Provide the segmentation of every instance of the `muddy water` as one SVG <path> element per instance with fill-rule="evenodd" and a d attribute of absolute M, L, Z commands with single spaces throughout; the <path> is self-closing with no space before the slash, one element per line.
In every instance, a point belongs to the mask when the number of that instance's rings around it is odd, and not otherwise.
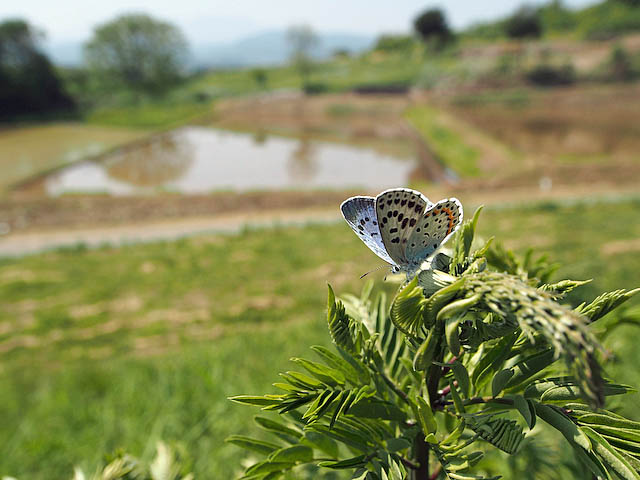
<path fill-rule="evenodd" d="M 297 139 L 237 133 L 203 127 L 189 126 L 157 136 L 148 141 L 131 146 L 96 160 L 77 163 L 21 187 L 31 193 L 55 196 L 71 193 L 104 193 L 114 195 L 148 194 L 164 191 L 183 193 L 204 193 L 219 190 L 247 191 L 260 190 L 343 188 L 360 187 L 370 189 L 380 189 L 407 184 L 410 176 L 414 176 L 419 169 L 416 161 L 382 154 L 366 149 L 305 139 Z"/>

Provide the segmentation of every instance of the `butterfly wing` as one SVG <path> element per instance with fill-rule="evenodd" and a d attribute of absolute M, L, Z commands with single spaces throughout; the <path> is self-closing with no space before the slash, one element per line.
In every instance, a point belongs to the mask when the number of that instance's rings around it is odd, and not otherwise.
<path fill-rule="evenodd" d="M 374 197 L 356 196 L 348 199 L 341 204 L 341 210 L 344 218 L 358 236 L 372 251 L 386 262 L 395 265 L 395 263 L 388 254 L 382 241 L 381 234 L 376 214 Z"/>
<path fill-rule="evenodd" d="M 417 223 L 408 240 L 406 246 L 405 257 L 409 259 L 413 263 L 419 265 L 425 260 L 456 231 L 462 221 L 463 215 L 463 209 L 461 204 L 456 198 L 451 198 L 442 200 L 431 206 L 427 210 Z"/>
<path fill-rule="evenodd" d="M 391 259 L 398 265 L 405 268 L 410 263 L 406 254 L 407 243 L 411 233 L 422 217 L 426 208 L 433 204 L 421 193 L 410 189 L 399 188 L 385 191 L 378 195 L 375 201 L 376 213 L 379 223 L 382 242 Z"/>

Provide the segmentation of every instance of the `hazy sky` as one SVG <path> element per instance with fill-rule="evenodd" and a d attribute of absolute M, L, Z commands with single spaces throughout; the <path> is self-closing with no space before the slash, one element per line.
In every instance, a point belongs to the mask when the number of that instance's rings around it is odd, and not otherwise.
<path fill-rule="evenodd" d="M 492 19 L 510 12 L 522 2 L 511 0 L 444 0 L 439 2 L 426 0 L 227 0 L 223 1 L 183 0 L 2 0 L 0 4 L 0 19 L 11 17 L 23 17 L 46 32 L 48 40 L 54 42 L 85 40 L 91 33 L 94 26 L 124 12 L 144 12 L 163 19 L 169 20 L 181 27 L 189 39 L 195 43 L 232 41 L 250 34 L 268 30 L 284 28 L 292 24 L 305 23 L 320 31 L 377 34 L 381 32 L 400 32 L 408 30 L 412 18 L 420 11 L 428 7 L 439 6 L 445 10 L 450 22 L 457 28 L 479 21 Z M 595 0 L 563 0 L 566 5 L 574 7 L 595 3 Z M 540 0 L 534 0 L 527 3 L 547 3 Z"/>

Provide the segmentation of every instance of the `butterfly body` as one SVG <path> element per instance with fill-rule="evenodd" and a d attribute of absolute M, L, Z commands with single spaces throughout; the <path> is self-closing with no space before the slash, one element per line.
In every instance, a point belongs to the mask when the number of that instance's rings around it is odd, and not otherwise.
<path fill-rule="evenodd" d="M 402 188 L 397 188 L 384 191 L 375 197 L 362 196 L 352 197 L 341 204 L 341 211 L 346 221 L 366 245 L 377 255 L 392 266 L 392 271 L 405 273 L 410 277 L 419 269 L 424 261 L 428 258 L 456 231 L 462 220 L 463 214 L 462 204 L 455 198 L 441 200 L 435 204 L 422 194 L 414 190 Z"/>

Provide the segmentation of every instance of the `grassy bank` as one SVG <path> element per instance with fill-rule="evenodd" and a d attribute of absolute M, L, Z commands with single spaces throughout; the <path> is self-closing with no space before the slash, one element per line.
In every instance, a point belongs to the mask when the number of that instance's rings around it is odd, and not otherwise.
<path fill-rule="evenodd" d="M 59 122 L 50 124 L 17 127 L 0 131 L 0 193 L 10 185 L 42 172 L 104 152 L 117 145 L 123 144 L 147 135 L 149 131 L 129 128 L 90 125 L 74 122 Z"/>
<path fill-rule="evenodd" d="M 277 372 L 288 368 L 285 360 L 292 355 L 308 355 L 308 344 L 328 344 L 323 313 L 327 281 L 341 293 L 358 291 L 363 282 L 357 277 L 380 263 L 344 224 L 248 231 L 236 236 L 204 236 L 173 242 L 93 250 L 73 249 L 0 262 L 0 400 L 4 407 L 0 412 L 0 474 L 39 479 L 69 477 L 74 464 L 92 470 L 104 453 L 122 447 L 136 455 L 151 457 L 157 438 L 164 439 L 191 460 L 188 464 L 198 478 L 231 478 L 244 454 L 222 442 L 226 434 L 246 432 L 251 423 L 247 410 L 233 405 L 225 399 L 229 394 L 268 392 Z M 502 238 L 505 244 L 521 252 L 531 245 L 563 264 L 557 276 L 597 279 L 577 292 L 571 300 L 589 299 L 603 290 L 640 286 L 639 201 L 596 203 L 569 206 L 542 204 L 534 207 L 485 211 L 480 223 L 480 235 Z M 640 356 L 632 339 L 637 330 L 619 330 L 606 345 L 627 362 L 625 368 L 609 367 L 618 379 L 640 386 Z M 371 275 L 381 282 L 384 270 Z"/>
<path fill-rule="evenodd" d="M 212 113 L 212 107 L 211 102 L 193 103 L 142 103 L 137 105 L 104 107 L 91 111 L 86 117 L 86 121 L 91 124 L 97 124 L 118 127 L 164 129 L 179 126 L 194 119 Z"/>
<path fill-rule="evenodd" d="M 480 172 L 477 163 L 479 152 L 465 142 L 461 135 L 453 129 L 442 120 L 442 113 L 435 108 L 424 105 L 409 108 L 405 114 L 407 120 L 419 133 L 441 162 L 460 176 L 469 177 L 477 176 Z"/>

